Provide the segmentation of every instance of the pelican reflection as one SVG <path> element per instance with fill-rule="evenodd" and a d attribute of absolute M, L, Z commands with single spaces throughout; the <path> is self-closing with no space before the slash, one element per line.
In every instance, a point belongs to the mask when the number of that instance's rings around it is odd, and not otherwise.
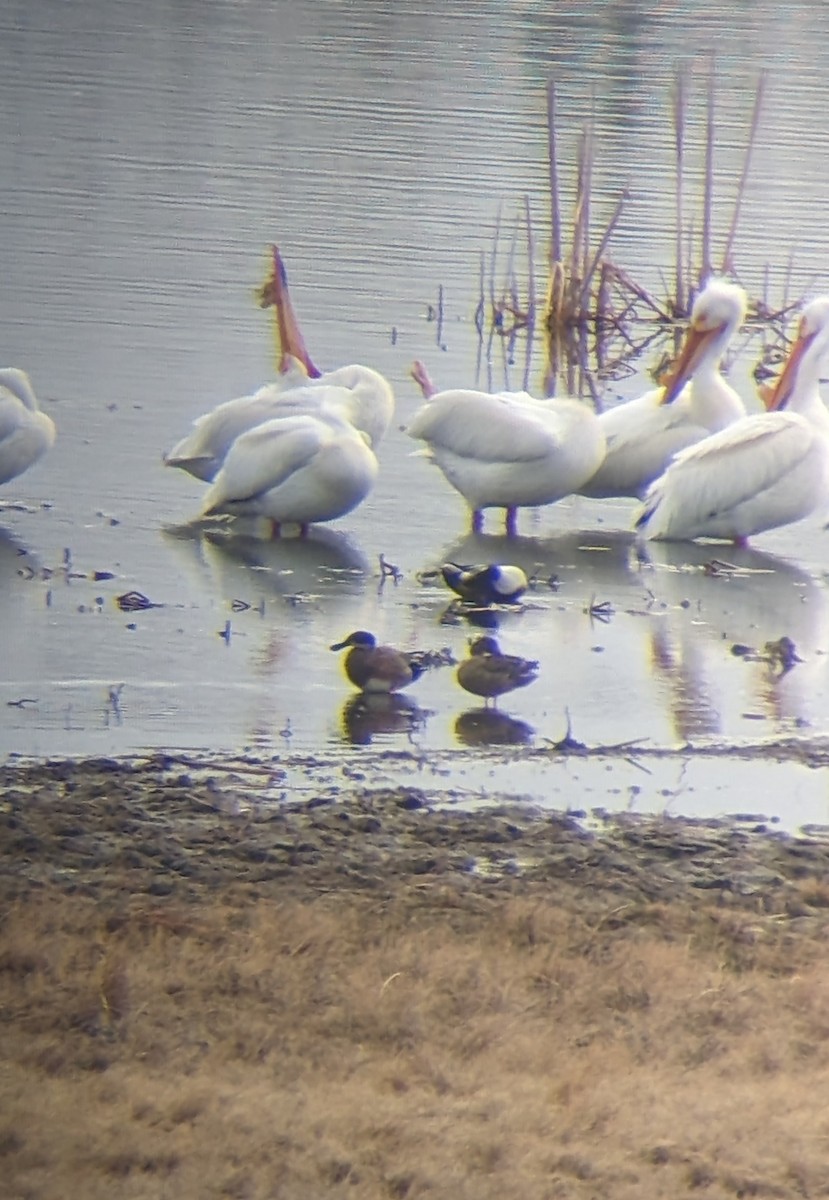
<path fill-rule="evenodd" d="M 314 528 L 306 538 L 284 538 L 268 540 L 222 528 L 190 527 L 166 530 L 171 545 L 183 547 L 191 564 L 195 561 L 216 579 L 223 594 L 230 598 L 244 597 L 254 584 L 267 594 L 288 597 L 303 593 L 353 595 L 361 593 L 369 573 L 369 564 L 363 552 L 347 535 L 332 529 Z"/>
<path fill-rule="evenodd" d="M 720 650 L 719 664 L 724 672 L 734 662 L 742 663 L 747 697 L 742 697 L 742 709 L 780 724 L 809 724 L 815 704 L 825 692 L 829 638 L 829 599 L 825 585 L 796 563 L 753 548 L 664 542 L 648 544 L 647 552 L 654 569 L 649 584 L 656 599 L 667 607 L 671 636 L 683 649 L 654 655 L 656 665 L 663 664 L 663 674 L 672 675 L 679 694 L 689 695 L 689 685 L 698 697 L 694 704 L 698 717 L 706 706 L 724 707 L 709 699 L 712 671 L 711 647 Z M 781 670 L 780 645 L 791 646 L 790 669 Z M 706 688 L 702 681 L 704 673 L 710 677 Z M 824 710 L 829 715 L 829 698 L 825 699 Z"/>

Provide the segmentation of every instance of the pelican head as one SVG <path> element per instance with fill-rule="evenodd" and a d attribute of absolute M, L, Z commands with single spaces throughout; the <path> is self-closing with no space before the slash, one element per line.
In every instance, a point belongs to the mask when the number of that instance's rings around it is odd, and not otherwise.
<path fill-rule="evenodd" d="M 810 302 L 803 310 L 799 321 L 797 334 L 776 385 L 767 404 L 768 410 L 779 410 L 788 406 L 799 384 L 803 386 L 805 376 L 809 375 L 809 365 L 816 382 L 820 364 L 829 347 L 829 296 L 821 296 Z"/>
<path fill-rule="evenodd" d="M 745 319 L 747 302 L 743 289 L 722 279 L 712 278 L 706 285 L 693 304 L 689 328 L 678 358 L 666 383 L 662 404 L 672 403 L 687 381 L 693 377 L 703 364 L 718 362 L 731 338 Z"/>

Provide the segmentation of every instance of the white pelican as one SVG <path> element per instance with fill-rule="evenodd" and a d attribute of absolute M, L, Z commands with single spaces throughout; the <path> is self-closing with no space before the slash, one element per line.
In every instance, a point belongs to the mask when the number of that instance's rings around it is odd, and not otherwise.
<path fill-rule="evenodd" d="M 820 397 L 819 384 L 821 362 L 829 349 L 829 295 L 810 302 L 801 315 L 798 333 L 765 413 L 749 416 L 679 453 L 663 475 L 649 489 L 636 526 L 652 540 L 691 540 L 701 537 L 729 539 L 742 545 L 749 536 L 802 519 L 829 501 L 829 414 Z"/>
<path fill-rule="evenodd" d="M 359 364 L 350 364 L 322 374 L 310 359 L 291 301 L 285 269 L 278 248 L 273 246 L 273 273 L 260 292 L 260 306 L 275 308 L 279 359 L 280 379 L 259 389 L 254 393 L 225 402 L 195 420 L 193 430 L 163 458 L 167 465 L 177 467 L 206 482 L 212 481 L 221 468 L 230 447 L 239 435 L 265 421 L 285 415 L 320 413 L 324 408 L 349 422 L 368 437 L 371 447 L 375 448 L 386 432 L 394 411 L 394 396 L 390 384 L 379 372 Z"/>
<path fill-rule="evenodd" d="M 537 400 L 525 392 L 492 394 L 471 390 L 436 391 L 422 364 L 416 361 L 411 372 L 427 399 L 408 426 L 409 436 L 426 442 L 426 453 L 442 471 L 449 483 L 465 498 L 472 511 L 472 532 L 481 532 L 484 508 L 506 508 L 506 531 L 510 536 L 516 532 L 516 509 L 553 503 L 574 492 L 594 474 L 605 454 L 605 438 L 596 415 L 587 406 L 574 399 Z"/>
<path fill-rule="evenodd" d="M 593 477 L 577 491 L 591 497 L 642 496 L 649 485 L 664 472 L 675 453 L 746 416 L 746 410 L 737 392 L 723 379 L 718 366 L 729 342 L 746 317 L 746 295 L 742 288 L 716 278 L 709 281 L 693 304 L 688 334 L 666 385 L 606 411 L 598 416 L 608 444 L 605 459 Z"/>
<path fill-rule="evenodd" d="M 248 514 L 269 517 L 277 534 L 284 523 L 298 523 L 304 536 L 310 523 L 329 521 L 348 513 L 366 497 L 376 480 L 379 465 L 365 435 L 337 416 L 318 417 L 305 413 L 268 420 L 239 435 L 230 447 L 222 467 L 204 497 L 202 514 Z"/>
<path fill-rule="evenodd" d="M 54 422 L 40 409 L 27 373 L 20 368 L 1 368 L 0 373 L 0 485 L 23 473 L 43 456 L 54 444 L 56 433 Z"/>

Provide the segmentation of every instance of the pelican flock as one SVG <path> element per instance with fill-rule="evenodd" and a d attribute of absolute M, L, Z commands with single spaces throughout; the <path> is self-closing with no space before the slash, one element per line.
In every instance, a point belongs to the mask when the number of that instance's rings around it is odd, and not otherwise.
<path fill-rule="evenodd" d="M 767 410 L 748 415 L 744 402 L 720 372 L 723 357 L 746 316 L 746 294 L 737 284 L 712 277 L 696 297 L 679 354 L 664 385 L 598 415 L 576 398 L 538 399 L 523 391 L 490 393 L 471 389 L 437 390 L 422 362 L 416 361 L 410 372 L 425 399 L 405 429 L 469 505 L 472 533 L 480 533 L 486 508 L 504 508 L 506 534 L 516 534 L 518 509 L 550 505 L 575 494 L 597 498 L 634 497 L 643 502 L 634 526 L 641 537 L 656 540 L 726 539 L 741 542 L 756 533 L 806 517 L 827 501 L 829 418 L 819 394 L 819 371 L 829 348 L 829 297 L 816 299 L 803 310 L 798 337 Z M 369 496 L 380 472 L 376 452 L 393 418 L 395 402 L 391 384 L 375 369 L 355 363 L 322 373 L 311 359 L 291 300 L 284 263 L 274 245 L 272 274 L 260 293 L 260 304 L 274 309 L 280 377 L 251 394 L 227 401 L 195 420 L 193 429 L 165 455 L 165 462 L 207 483 L 201 516 L 250 514 L 270 518 L 275 530 L 333 520 L 352 511 Z"/>
<path fill-rule="evenodd" d="M 20 475 L 37 462 L 54 444 L 56 432 L 54 423 L 48 415 L 41 411 L 28 375 L 24 370 L 17 368 L 1 368 L 0 373 L 0 484 L 6 483 Z"/>
<path fill-rule="evenodd" d="M 819 391 L 820 371 L 829 352 L 829 296 L 820 296 L 802 309 L 796 339 L 765 411 L 748 414 L 742 399 L 721 373 L 722 359 L 746 316 L 746 292 L 729 281 L 713 277 L 695 298 L 682 348 L 664 385 L 599 415 L 574 398 L 537 399 L 525 391 L 489 393 L 473 389 L 438 390 L 419 360 L 410 371 L 425 400 L 405 429 L 469 505 L 472 533 L 480 533 L 486 508 L 503 508 L 507 535 L 516 534 L 518 509 L 551 505 L 572 495 L 639 498 L 642 506 L 634 522 L 638 535 L 648 540 L 726 539 L 740 544 L 758 533 L 793 523 L 829 505 L 829 416 Z M 279 535 L 287 524 L 305 534 L 310 524 L 332 521 L 351 512 L 369 496 L 380 473 L 376 452 L 394 418 L 395 400 L 391 384 L 374 368 L 352 363 L 323 373 L 312 360 L 296 317 L 279 248 L 272 246 L 273 270 L 260 292 L 260 306 L 274 308 L 280 377 L 250 394 L 227 401 L 194 420 L 193 427 L 163 458 L 206 484 L 200 516 L 265 516 Z M 45 454 L 55 440 L 55 424 L 39 407 L 27 373 L 17 368 L 0 369 L 0 484 L 15 478 Z M 498 564 L 472 568 L 444 564 L 446 581 L 461 594 L 486 593 L 485 603 L 515 600 L 526 585 L 523 575 L 517 583 Z"/>

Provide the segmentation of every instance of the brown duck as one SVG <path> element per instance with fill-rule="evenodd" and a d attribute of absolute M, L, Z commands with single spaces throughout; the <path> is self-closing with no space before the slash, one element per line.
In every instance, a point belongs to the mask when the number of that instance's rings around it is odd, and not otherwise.
<path fill-rule="evenodd" d="M 496 706 L 498 696 L 531 683 L 537 676 L 539 663 L 516 656 L 503 654 L 495 638 L 487 635 L 474 640 L 470 648 L 470 657 L 461 663 L 457 671 L 457 680 L 464 689 L 473 694 L 484 697 L 487 705 L 491 699 Z"/>
<path fill-rule="evenodd" d="M 331 646 L 331 650 L 338 651 L 350 647 L 344 666 L 347 677 L 359 690 L 372 693 L 388 693 L 397 691 L 419 678 L 427 667 L 423 657 L 416 652 L 406 653 L 389 646 L 377 645 L 375 636 L 368 631 L 360 630 L 352 633 L 344 640 Z"/>

